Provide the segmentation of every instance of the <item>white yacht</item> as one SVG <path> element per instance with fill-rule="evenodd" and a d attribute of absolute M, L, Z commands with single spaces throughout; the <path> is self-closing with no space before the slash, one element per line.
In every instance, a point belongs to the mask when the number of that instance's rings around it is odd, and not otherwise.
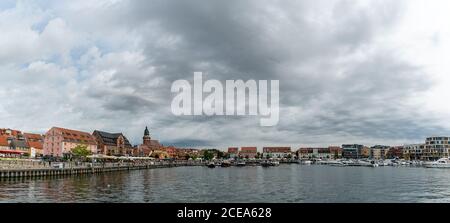
<path fill-rule="evenodd" d="M 425 162 L 423 165 L 428 168 L 450 168 L 450 159 L 448 158 L 442 158 L 438 160 L 433 162 Z"/>

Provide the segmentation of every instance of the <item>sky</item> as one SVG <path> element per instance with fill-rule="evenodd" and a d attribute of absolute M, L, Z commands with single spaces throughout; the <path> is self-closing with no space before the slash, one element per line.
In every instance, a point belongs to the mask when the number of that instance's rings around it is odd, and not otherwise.
<path fill-rule="evenodd" d="M 398 145 L 423 142 L 425 137 L 439 135 L 450 136 L 450 31 L 450 2 L 446 0 L 380 0 L 376 1 L 338 0 L 267 1 L 249 0 L 210 1 L 136 0 L 68 0 L 16 1 L 0 1 L 0 127 L 42 133 L 55 126 L 91 132 L 96 129 L 111 132 L 122 132 L 135 144 L 141 143 L 145 125 L 149 127 L 152 138 L 160 140 L 163 144 L 185 147 L 203 147 L 226 148 L 230 146 L 325 146 L 349 143 Z M 176 116 L 171 113 L 172 83 L 179 79 L 193 81 L 193 72 L 204 72 L 204 79 L 231 80 L 280 80 L 280 120 L 278 125 L 271 127 L 260 127 L 258 117 L 211 116 Z"/>

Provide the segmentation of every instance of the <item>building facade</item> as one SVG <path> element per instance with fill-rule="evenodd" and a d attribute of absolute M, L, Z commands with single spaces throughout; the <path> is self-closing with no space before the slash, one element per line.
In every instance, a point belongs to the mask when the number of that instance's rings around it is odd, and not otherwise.
<path fill-rule="evenodd" d="M 409 160 L 422 160 L 423 153 L 425 148 L 425 144 L 411 144 L 409 145 L 404 145 L 403 156 L 404 159 Z"/>
<path fill-rule="evenodd" d="M 370 148 L 370 156 L 369 158 L 377 160 L 383 160 L 387 158 L 387 154 L 389 150 L 390 147 L 389 146 L 379 145 L 375 145 Z"/>
<path fill-rule="evenodd" d="M 148 128 L 147 126 L 144 131 L 143 142 L 141 145 L 139 145 L 137 150 L 136 151 L 135 156 L 144 157 L 148 157 L 153 156 L 153 157 L 157 156 L 157 158 L 162 158 L 159 156 L 166 156 L 166 154 L 158 140 L 153 140 L 150 135 Z"/>
<path fill-rule="evenodd" d="M 57 127 L 53 127 L 45 134 L 44 141 L 44 145 L 43 150 L 44 156 L 59 157 L 63 157 L 66 155 L 70 155 L 72 150 L 73 149 L 78 146 L 86 146 L 89 151 L 93 154 L 97 154 L 97 143 L 94 137 L 89 133 L 84 132 L 75 130 L 61 128 Z"/>
<path fill-rule="evenodd" d="M 44 136 L 39 134 L 28 133 L 24 133 L 24 137 L 29 147 L 29 153 L 31 158 L 34 158 L 43 156 L 43 150 Z"/>
<path fill-rule="evenodd" d="M 450 139 L 450 137 L 430 137 L 426 139 L 425 146 L 423 152 L 422 159 L 428 161 L 438 160 L 439 158 L 448 157 L 449 157 Z"/>
<path fill-rule="evenodd" d="M 251 159 L 256 158 L 257 154 L 257 147 L 241 147 L 241 150 L 239 152 L 239 156 L 240 158 L 244 158 Z"/>
<path fill-rule="evenodd" d="M 364 146 L 363 145 L 355 144 L 345 144 L 341 146 L 343 147 L 342 148 L 343 154 L 342 153 L 343 158 L 352 159 L 359 159 L 360 157 L 360 153 L 362 150 Z"/>
<path fill-rule="evenodd" d="M 239 152 L 239 148 L 235 147 L 229 147 L 227 152 L 230 158 L 235 158 L 237 157 Z"/>
<path fill-rule="evenodd" d="M 128 139 L 121 133 L 110 133 L 102 131 L 96 130 L 95 130 L 92 135 L 94 136 L 98 144 L 98 154 L 101 154 L 111 156 L 132 156 L 133 154 L 133 147 L 130 143 Z"/>
<path fill-rule="evenodd" d="M 266 158 L 287 158 L 292 156 L 291 151 L 291 147 L 264 147 L 263 150 L 263 157 Z"/>

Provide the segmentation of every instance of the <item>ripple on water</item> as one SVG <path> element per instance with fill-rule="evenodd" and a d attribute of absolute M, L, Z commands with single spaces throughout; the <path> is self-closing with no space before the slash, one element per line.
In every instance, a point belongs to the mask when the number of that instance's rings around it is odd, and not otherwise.
<path fill-rule="evenodd" d="M 155 202 L 285 202 L 289 203 L 306 202 L 450 202 L 450 170 L 442 170 L 415 168 L 396 168 L 386 167 L 374 168 L 282 165 L 275 168 L 250 167 L 238 168 L 219 168 L 211 169 L 203 167 L 187 167 L 167 169 L 157 169 L 110 173 L 101 175 L 53 178 L 43 178 L 32 180 L 0 180 L 0 202 Z"/>

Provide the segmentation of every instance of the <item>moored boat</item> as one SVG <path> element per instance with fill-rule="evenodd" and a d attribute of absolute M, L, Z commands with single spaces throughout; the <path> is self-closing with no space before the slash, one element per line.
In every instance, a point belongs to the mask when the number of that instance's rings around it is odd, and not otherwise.
<path fill-rule="evenodd" d="M 224 161 L 221 163 L 221 167 L 230 167 L 231 165 L 232 164 L 228 161 Z"/>
<path fill-rule="evenodd" d="M 270 164 L 272 166 L 279 166 L 280 164 L 280 162 L 276 161 L 271 161 Z"/>
<path fill-rule="evenodd" d="M 240 167 L 246 166 L 246 163 L 243 161 L 241 161 L 237 163 L 237 166 Z"/>
<path fill-rule="evenodd" d="M 450 159 L 448 158 L 442 158 L 438 160 L 433 162 L 425 162 L 423 165 L 424 167 L 429 168 L 450 168 Z"/>
<path fill-rule="evenodd" d="M 216 166 L 214 162 L 211 162 L 207 164 L 207 167 L 211 168 L 215 168 Z"/>
<path fill-rule="evenodd" d="M 271 166 L 270 162 L 266 161 L 262 161 L 264 162 L 261 162 L 261 166 L 264 167 L 270 167 Z"/>

